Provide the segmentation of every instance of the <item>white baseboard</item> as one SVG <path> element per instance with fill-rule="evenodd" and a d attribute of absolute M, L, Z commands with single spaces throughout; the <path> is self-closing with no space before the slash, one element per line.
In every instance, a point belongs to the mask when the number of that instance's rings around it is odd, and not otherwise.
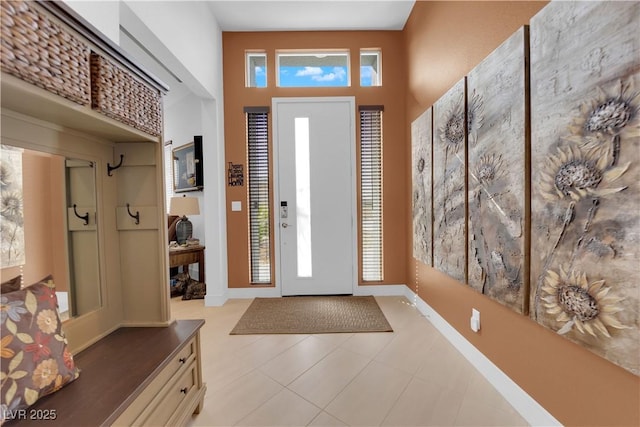
<path fill-rule="evenodd" d="M 281 293 L 280 289 L 275 287 L 254 287 L 252 288 L 227 288 L 227 294 L 228 298 L 246 299 L 249 298 L 259 298 L 280 297 Z"/>
<path fill-rule="evenodd" d="M 406 285 L 358 285 L 354 291 L 353 295 L 360 296 L 403 296 L 406 294 L 405 289 L 407 289 Z"/>
<path fill-rule="evenodd" d="M 414 303 L 419 312 L 423 314 L 442 334 L 496 389 L 531 426 L 559 426 L 563 425 L 519 386 L 465 338 L 431 307 L 408 287 L 404 287 L 405 297 Z"/>
<path fill-rule="evenodd" d="M 206 294 L 205 297 L 205 304 L 203 304 L 207 307 L 216 307 L 224 305 L 229 298 L 227 294 L 222 295 L 218 295 Z"/>
<path fill-rule="evenodd" d="M 274 287 L 267 288 L 265 287 L 253 287 L 249 288 L 227 288 L 225 295 L 211 295 L 207 294 L 205 297 L 205 306 L 221 306 L 229 299 L 247 299 L 259 297 L 281 297 L 281 289 Z M 406 285 L 367 285 L 365 286 L 357 286 L 353 294 L 360 296 L 372 295 L 373 296 L 405 296 Z"/>

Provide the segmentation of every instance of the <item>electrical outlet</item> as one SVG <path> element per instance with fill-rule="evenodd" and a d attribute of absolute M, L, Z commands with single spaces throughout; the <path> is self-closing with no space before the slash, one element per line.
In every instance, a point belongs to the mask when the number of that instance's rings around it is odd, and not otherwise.
<path fill-rule="evenodd" d="M 472 315 L 470 321 L 470 326 L 472 330 L 472 331 L 477 332 L 480 330 L 480 313 L 477 309 L 472 309 Z"/>

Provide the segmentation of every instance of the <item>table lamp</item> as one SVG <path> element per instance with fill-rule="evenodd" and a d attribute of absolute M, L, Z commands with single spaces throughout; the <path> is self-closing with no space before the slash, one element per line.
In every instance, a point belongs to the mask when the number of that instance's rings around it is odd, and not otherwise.
<path fill-rule="evenodd" d="M 180 220 L 176 225 L 176 239 L 178 244 L 182 244 L 186 243 L 187 239 L 191 238 L 193 229 L 192 223 L 188 220 L 187 215 L 197 215 L 200 213 L 198 199 L 194 197 L 179 196 L 177 197 L 171 197 L 169 213 L 172 215 L 181 216 Z"/>

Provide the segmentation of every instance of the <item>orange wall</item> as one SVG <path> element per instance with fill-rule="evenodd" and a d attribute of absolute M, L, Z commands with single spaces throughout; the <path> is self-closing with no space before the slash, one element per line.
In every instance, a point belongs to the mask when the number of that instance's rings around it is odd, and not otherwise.
<path fill-rule="evenodd" d="M 470 288 L 411 258 L 411 238 L 408 238 L 408 250 L 407 277 L 415 278 L 410 287 L 495 364 L 563 424 L 570 426 L 640 426 L 640 382 L 638 377 L 579 346 L 540 326 L 527 317 L 516 313 L 474 291 Z M 404 31 L 407 59 L 407 105 L 406 128 L 421 113 L 430 106 L 454 84 L 542 8 L 547 2 L 419 2 L 415 4 Z M 481 311 L 482 329 L 477 335 L 470 331 L 469 322 L 472 307 Z M 406 133 L 407 143 L 405 150 L 408 165 L 411 157 L 410 135 Z M 404 175 L 407 181 L 405 188 L 411 188 L 411 172 L 408 167 Z M 411 237 L 411 229 L 407 226 L 406 233 Z"/>
<path fill-rule="evenodd" d="M 406 181 L 403 172 L 406 166 L 405 149 L 406 140 L 404 91 L 405 83 L 403 36 L 400 31 L 359 31 L 355 32 L 279 32 L 223 33 L 223 41 L 225 132 L 225 145 L 226 161 L 244 165 L 247 173 L 246 156 L 244 106 L 271 106 L 273 97 L 354 96 L 358 105 L 384 105 L 384 170 L 391 172 L 384 175 L 384 245 L 385 259 L 383 284 L 406 284 L 407 211 L 408 201 L 405 189 Z M 350 49 L 351 59 L 351 88 L 275 88 L 275 49 L 334 49 Z M 229 287 L 250 287 L 249 274 L 247 216 L 247 185 L 240 187 L 227 187 L 227 230 Z M 359 52 L 361 48 L 382 48 L 382 61 L 383 87 L 359 88 Z M 244 57 L 246 50 L 263 50 L 267 52 L 268 88 L 245 88 Z M 242 212 L 232 212 L 229 205 L 235 200 L 242 201 Z"/>

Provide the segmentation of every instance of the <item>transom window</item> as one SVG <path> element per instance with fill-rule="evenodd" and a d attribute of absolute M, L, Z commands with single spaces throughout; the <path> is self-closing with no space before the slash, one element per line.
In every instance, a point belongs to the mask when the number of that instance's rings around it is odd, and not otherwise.
<path fill-rule="evenodd" d="M 350 62 L 348 50 L 331 50 L 329 51 L 276 51 L 277 83 L 278 87 L 350 87 Z"/>
<path fill-rule="evenodd" d="M 361 49 L 360 54 L 360 86 L 365 87 L 378 86 L 382 86 L 381 61 L 381 53 L 380 49 Z"/>
<path fill-rule="evenodd" d="M 267 76 L 266 57 L 266 53 L 262 52 L 247 52 L 245 61 L 246 65 L 246 81 L 245 83 L 246 87 L 253 87 L 262 88 L 267 87 Z"/>

